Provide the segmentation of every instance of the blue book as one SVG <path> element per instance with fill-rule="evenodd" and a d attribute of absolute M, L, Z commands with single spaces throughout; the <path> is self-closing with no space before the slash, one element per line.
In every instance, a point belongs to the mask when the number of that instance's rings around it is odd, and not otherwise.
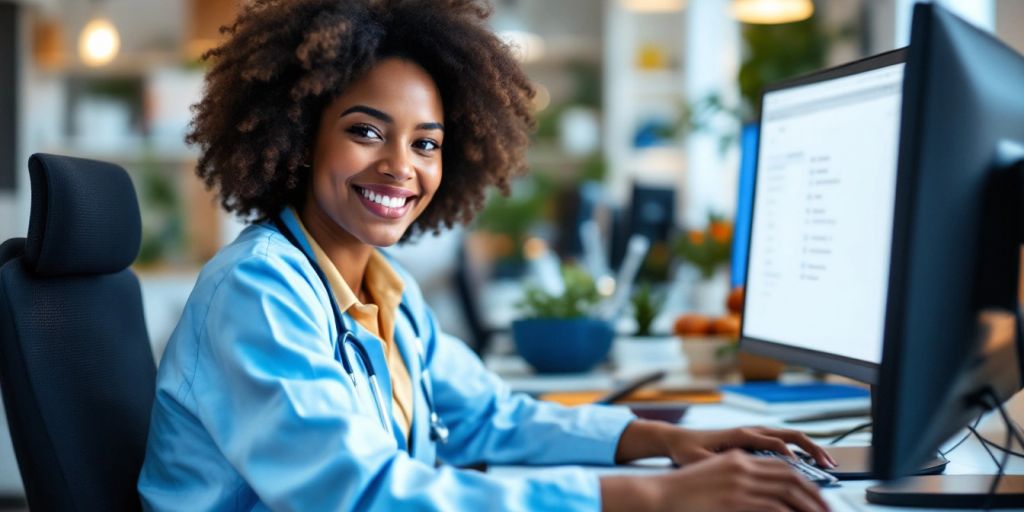
<path fill-rule="evenodd" d="M 739 385 L 724 385 L 720 387 L 723 403 L 764 413 L 784 414 L 843 411 L 870 407 L 870 392 L 865 388 L 850 385 L 822 383 L 784 384 L 773 382 L 756 382 Z"/>

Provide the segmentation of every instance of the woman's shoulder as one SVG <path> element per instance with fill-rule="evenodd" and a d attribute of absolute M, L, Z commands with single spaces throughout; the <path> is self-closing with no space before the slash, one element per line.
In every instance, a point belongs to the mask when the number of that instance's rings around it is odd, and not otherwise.
<path fill-rule="evenodd" d="M 310 276 L 315 278 L 315 274 L 301 251 L 294 246 L 269 223 L 254 223 L 245 228 L 236 239 L 221 249 L 203 268 L 196 282 L 195 292 L 211 294 L 227 280 L 250 275 L 263 280 L 283 278 L 288 281 L 297 279 L 308 281 Z"/>

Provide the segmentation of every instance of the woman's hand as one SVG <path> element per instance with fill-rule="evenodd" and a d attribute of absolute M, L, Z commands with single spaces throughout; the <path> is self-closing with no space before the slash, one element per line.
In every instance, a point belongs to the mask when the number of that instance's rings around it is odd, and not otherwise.
<path fill-rule="evenodd" d="M 626 510 L 733 511 L 747 511 L 751 510 L 815 512 L 829 510 L 816 486 L 797 474 L 784 461 L 750 456 L 739 450 L 733 450 L 724 454 L 706 455 L 703 460 L 663 475 L 651 476 L 610 476 L 601 479 L 602 508 L 607 511 Z"/>
<path fill-rule="evenodd" d="M 787 445 L 791 443 L 798 446 L 812 456 L 821 468 L 835 467 L 835 462 L 827 452 L 808 438 L 805 434 L 792 430 L 761 427 L 747 427 L 722 430 L 699 431 L 686 429 L 660 422 L 634 420 L 625 430 L 620 438 L 615 461 L 621 463 L 645 457 L 662 456 L 670 457 L 676 464 L 683 465 L 703 460 L 717 453 L 733 449 L 756 449 L 773 451 L 792 457 L 796 456 Z"/>

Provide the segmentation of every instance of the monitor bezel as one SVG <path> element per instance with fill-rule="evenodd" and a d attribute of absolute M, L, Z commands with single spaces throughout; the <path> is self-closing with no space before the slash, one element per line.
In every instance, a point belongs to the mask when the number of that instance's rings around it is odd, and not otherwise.
<path fill-rule="evenodd" d="M 745 330 L 745 313 L 741 319 L 739 350 L 754 354 L 780 360 L 787 363 L 809 367 L 813 369 L 843 376 L 872 385 L 878 384 L 880 364 L 825 352 L 808 349 L 773 341 L 747 336 Z M 906 62 L 907 54 L 906 48 L 900 48 L 835 67 L 811 73 L 767 86 L 761 94 L 762 106 L 765 95 L 782 90 L 854 75 Z M 752 241 L 754 230 L 753 222 L 757 209 L 757 181 L 760 170 L 760 149 L 764 138 L 759 136 L 756 148 L 757 156 L 754 172 L 754 184 L 745 268 L 745 275 L 749 278 Z M 763 134 L 763 109 L 759 113 L 757 123 L 759 135 Z M 743 312 L 746 313 L 746 298 L 749 294 L 744 294 Z"/>

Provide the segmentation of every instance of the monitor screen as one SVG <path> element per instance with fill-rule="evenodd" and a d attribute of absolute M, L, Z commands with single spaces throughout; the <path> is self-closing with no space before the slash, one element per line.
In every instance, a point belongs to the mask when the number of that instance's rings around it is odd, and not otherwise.
<path fill-rule="evenodd" d="M 894 207 L 904 66 L 901 55 L 897 61 L 842 76 L 814 80 L 767 91 L 764 96 L 748 265 L 742 338 L 877 365 L 881 363 Z"/>

